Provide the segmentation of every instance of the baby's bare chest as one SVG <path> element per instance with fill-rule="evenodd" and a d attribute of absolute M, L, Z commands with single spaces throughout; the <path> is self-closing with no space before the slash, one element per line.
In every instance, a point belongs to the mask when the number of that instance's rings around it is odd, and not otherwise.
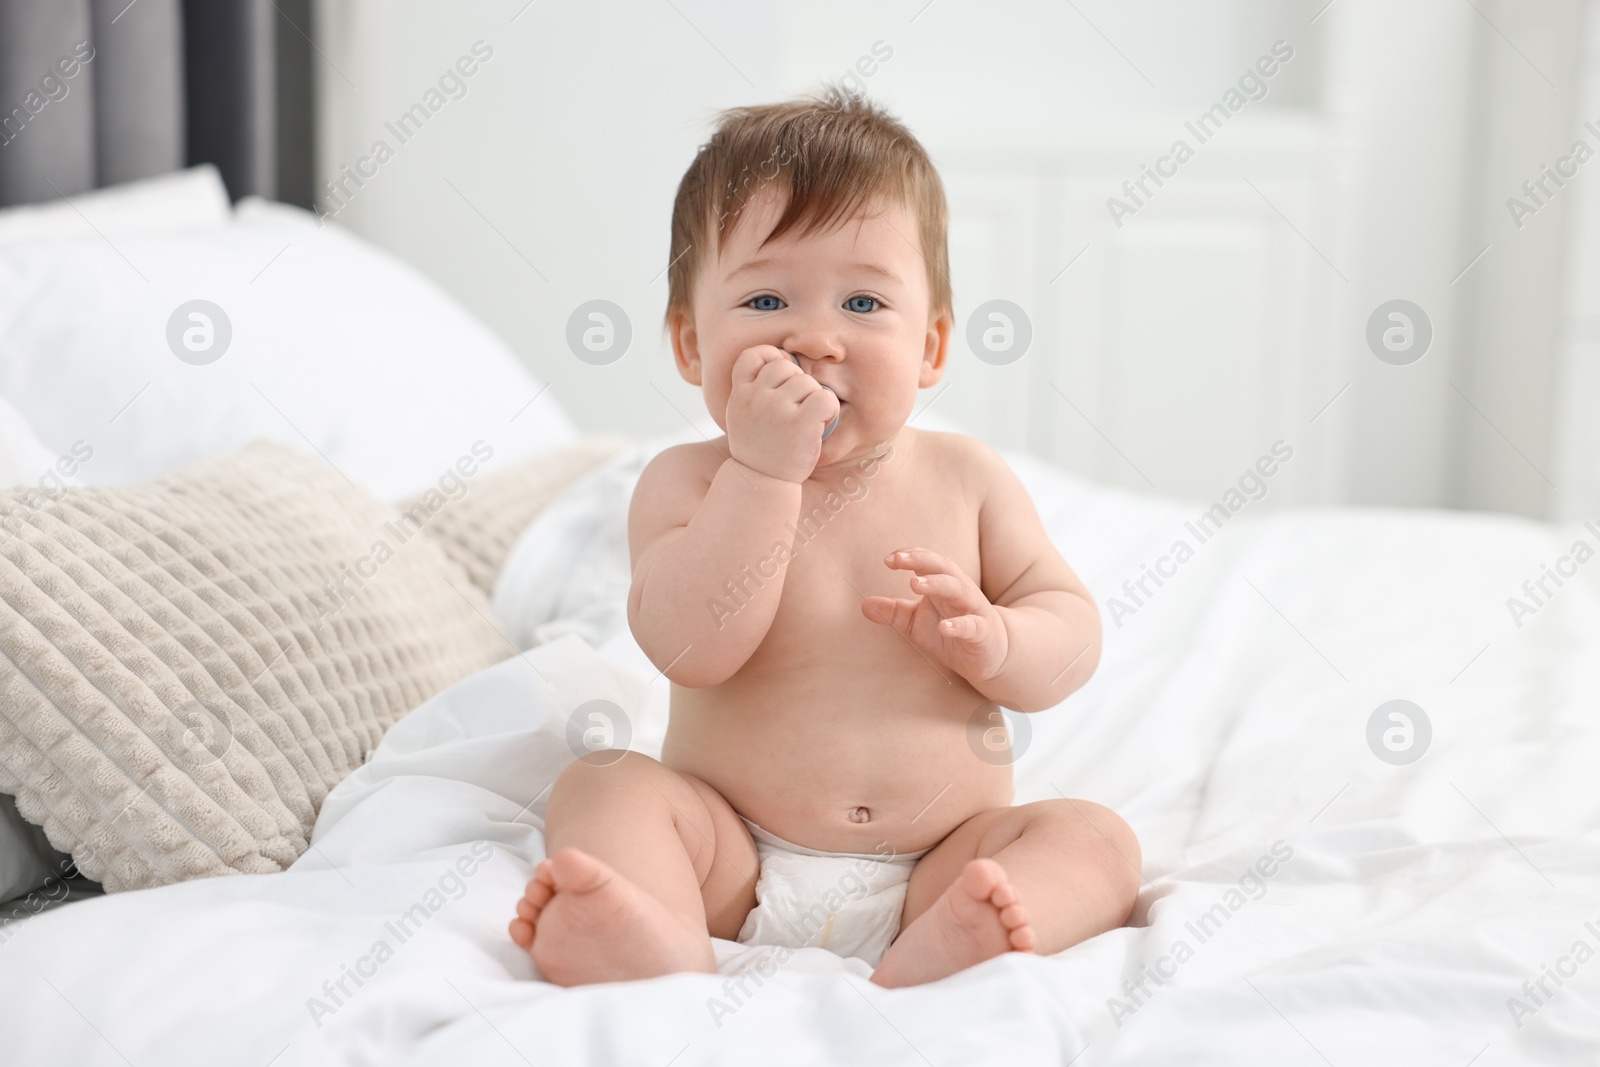
<path fill-rule="evenodd" d="M 981 562 L 976 508 L 934 478 L 879 484 L 862 480 L 852 492 L 807 493 L 783 543 L 773 544 L 766 557 L 744 571 L 732 592 L 746 598 L 778 592 L 779 600 L 774 620 L 755 663 L 769 667 L 795 653 L 806 659 L 824 648 L 836 653 L 884 638 L 899 640 L 890 630 L 872 625 L 862 614 L 862 602 L 871 595 L 915 599 L 909 583 L 914 572 L 887 567 L 886 556 L 901 549 L 922 548 L 941 554 L 981 585 Z"/>

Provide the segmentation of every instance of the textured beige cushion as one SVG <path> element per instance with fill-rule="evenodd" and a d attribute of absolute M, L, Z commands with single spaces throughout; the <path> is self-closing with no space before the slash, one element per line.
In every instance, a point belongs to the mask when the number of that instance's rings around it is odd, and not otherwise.
<path fill-rule="evenodd" d="M 557 494 L 628 445 L 623 438 L 598 436 L 527 459 L 502 472 L 473 478 L 453 501 L 444 491 L 429 491 L 401 505 L 403 523 L 418 524 L 441 544 L 447 555 L 463 566 L 474 583 L 487 595 L 493 594 L 494 583 L 512 546 L 531 521 Z"/>
<path fill-rule="evenodd" d="M 322 460 L 261 442 L 239 452 L 200 461 L 154 483 L 128 487 L 65 490 L 51 502 L 19 490 L 0 496 L 0 793 L 14 794 L 23 817 L 44 827 L 53 845 L 72 854 L 81 872 L 114 892 L 204 876 L 282 871 L 306 850 L 317 811 L 330 788 L 363 762 L 389 726 L 436 691 L 512 653 L 493 622 L 486 598 L 434 540 L 397 523 L 394 512 L 349 483 Z"/>

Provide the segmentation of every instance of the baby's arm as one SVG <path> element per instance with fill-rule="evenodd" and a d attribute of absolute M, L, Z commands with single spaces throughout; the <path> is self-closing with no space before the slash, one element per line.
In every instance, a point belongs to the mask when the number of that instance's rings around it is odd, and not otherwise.
<path fill-rule="evenodd" d="M 1009 466 L 993 450 L 978 444 L 973 450 L 989 489 L 979 514 L 981 589 L 1003 621 L 1008 652 L 997 674 L 973 686 L 994 702 L 1023 711 L 1043 710 L 1059 703 L 1088 680 L 1098 664 L 1102 643 L 1099 611 L 1084 585 L 1050 542 L 1029 494 Z"/>
<path fill-rule="evenodd" d="M 719 684 L 738 670 L 764 639 L 779 601 L 785 571 L 768 580 L 736 614 L 713 611 L 709 601 L 727 602 L 724 581 L 741 581 L 744 566 L 770 556 L 774 542 L 791 543 L 783 526 L 798 514 L 801 487 L 748 468 L 736 469 L 736 460 L 721 461 L 708 481 L 708 464 L 694 457 L 700 446 L 680 446 L 662 453 L 643 471 L 630 507 L 629 538 L 635 563 L 627 613 L 631 629 L 643 652 L 673 681 L 693 688 Z"/>
<path fill-rule="evenodd" d="M 716 686 L 737 672 L 765 638 L 781 597 L 786 567 L 756 588 L 748 569 L 773 555 L 774 545 L 790 546 L 794 536 L 784 527 L 798 516 L 802 482 L 810 475 L 819 454 L 822 428 L 838 413 L 838 401 L 773 346 L 758 346 L 743 353 L 735 365 L 727 416 L 729 458 L 722 458 L 705 445 L 680 446 L 663 452 L 643 471 L 630 506 L 629 537 L 634 569 L 628 609 L 630 627 L 643 652 L 675 683 L 692 687 Z M 747 602 L 735 613 L 726 611 L 728 581 L 740 587 Z"/>

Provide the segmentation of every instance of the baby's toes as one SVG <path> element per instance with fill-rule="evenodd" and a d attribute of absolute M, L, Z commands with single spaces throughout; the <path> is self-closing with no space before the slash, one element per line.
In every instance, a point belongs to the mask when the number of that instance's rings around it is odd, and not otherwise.
<path fill-rule="evenodd" d="M 1036 943 L 1036 937 L 1031 925 L 1025 923 L 1008 929 L 1008 940 L 1013 950 L 1021 952 L 1032 952 Z"/>
<path fill-rule="evenodd" d="M 989 897 L 992 904 L 998 909 L 1004 909 L 1011 906 L 1017 906 L 1020 902 L 1020 895 L 1015 886 L 1008 881 L 1002 881 L 991 890 Z"/>
<path fill-rule="evenodd" d="M 523 897 L 519 898 L 515 905 L 516 918 L 509 924 L 509 933 L 514 942 L 526 950 L 532 944 L 539 915 L 554 895 L 554 886 L 548 881 L 549 873 L 546 864 L 542 863 L 536 870 L 535 877 L 527 883 Z"/>
<path fill-rule="evenodd" d="M 546 906 L 555 893 L 555 887 L 547 872 L 543 872 L 546 877 L 536 877 L 527 883 L 523 899 L 530 903 L 536 912 Z"/>
<path fill-rule="evenodd" d="M 961 874 L 962 889 L 974 899 L 992 901 L 994 894 L 1004 887 L 1009 886 L 1003 869 L 995 860 L 984 858 L 975 858 L 967 863 Z"/>

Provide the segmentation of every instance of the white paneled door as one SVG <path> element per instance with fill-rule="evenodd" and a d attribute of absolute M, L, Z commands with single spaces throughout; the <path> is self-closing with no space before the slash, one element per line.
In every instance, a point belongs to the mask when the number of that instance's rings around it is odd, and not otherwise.
<path fill-rule="evenodd" d="M 1096 480 L 1200 499 L 1215 499 L 1277 441 L 1293 449 L 1319 437 L 1293 478 L 1275 483 L 1276 504 L 1320 499 L 1326 491 L 1326 429 L 1310 421 L 1339 388 L 1328 359 L 1329 298 L 1344 280 L 1319 248 L 1333 248 L 1339 236 L 1337 168 L 1329 165 L 1323 132 L 1315 120 L 1275 117 L 1229 129 L 1227 139 L 1204 145 L 1161 187 L 1148 180 L 1131 216 L 1107 203 L 1133 204 L 1121 183 L 1138 178 L 1154 158 L 1128 146 L 1163 143 L 1164 127 L 1132 136 L 1126 129 L 1098 144 L 1086 136 L 1068 152 L 998 160 L 961 148 L 933 148 L 951 203 L 951 246 L 958 325 L 949 389 L 934 402 L 938 410 L 1005 446 L 1025 447 Z M 972 323 L 1004 325 L 984 311 L 996 299 L 1021 307 L 1031 326 L 1030 348 L 1014 362 L 1002 363 L 968 339 Z"/>

